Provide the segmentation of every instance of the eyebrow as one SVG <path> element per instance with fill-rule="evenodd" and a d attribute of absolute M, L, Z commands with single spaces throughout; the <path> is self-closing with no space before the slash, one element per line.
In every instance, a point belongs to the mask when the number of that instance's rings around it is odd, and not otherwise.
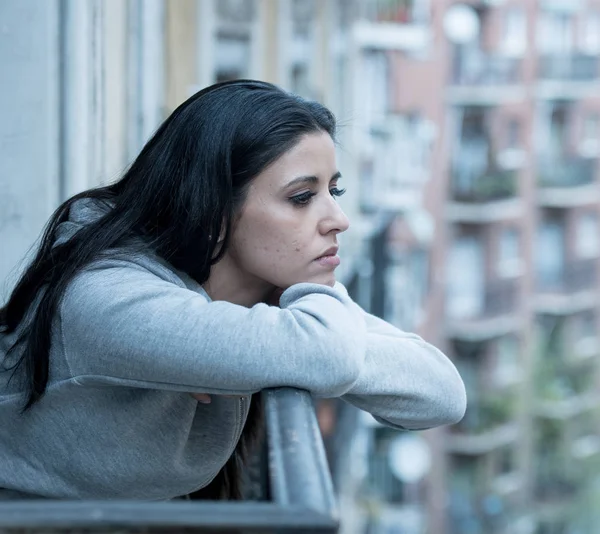
<path fill-rule="evenodd" d="M 319 177 L 312 175 L 308 176 L 304 176 L 298 177 L 292 180 L 284 186 L 284 189 L 287 189 L 293 186 L 306 183 L 315 184 L 319 182 Z M 341 171 L 337 171 L 331 178 L 330 181 L 342 178 Z"/>

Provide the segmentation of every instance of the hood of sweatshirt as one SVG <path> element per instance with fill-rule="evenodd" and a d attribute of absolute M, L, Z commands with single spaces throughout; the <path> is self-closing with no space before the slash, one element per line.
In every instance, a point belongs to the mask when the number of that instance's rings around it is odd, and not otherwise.
<path fill-rule="evenodd" d="M 70 207 L 68 215 L 68 219 L 60 223 L 57 228 L 54 246 L 61 245 L 68 241 L 80 230 L 85 226 L 96 221 L 110 211 L 111 207 L 106 201 L 90 198 L 83 198 L 75 201 Z"/>

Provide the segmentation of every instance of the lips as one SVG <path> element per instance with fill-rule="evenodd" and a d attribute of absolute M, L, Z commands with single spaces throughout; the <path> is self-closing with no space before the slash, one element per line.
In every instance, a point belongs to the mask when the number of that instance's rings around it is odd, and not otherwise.
<path fill-rule="evenodd" d="M 327 257 L 336 256 L 338 251 L 339 247 L 335 246 L 333 246 L 328 249 L 315 260 L 320 260 Z"/>
<path fill-rule="evenodd" d="M 332 268 L 336 268 L 340 263 L 340 259 L 337 255 L 338 249 L 337 245 L 328 249 L 320 256 L 314 260 L 316 262 L 325 267 Z"/>

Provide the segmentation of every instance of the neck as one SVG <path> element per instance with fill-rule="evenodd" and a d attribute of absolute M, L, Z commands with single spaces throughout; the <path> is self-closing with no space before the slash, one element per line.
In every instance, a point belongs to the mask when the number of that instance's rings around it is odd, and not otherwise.
<path fill-rule="evenodd" d="M 218 263 L 212 266 L 210 275 L 208 279 L 203 285 L 204 289 L 213 301 L 224 301 L 247 307 L 251 307 L 257 303 L 267 301 L 273 292 L 274 286 L 260 279 L 242 273 L 230 256 L 226 254 Z"/>

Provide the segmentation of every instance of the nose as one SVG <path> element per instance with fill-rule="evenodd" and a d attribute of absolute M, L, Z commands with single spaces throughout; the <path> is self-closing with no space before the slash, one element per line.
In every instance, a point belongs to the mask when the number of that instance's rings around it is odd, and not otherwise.
<path fill-rule="evenodd" d="M 350 224 L 348 218 L 343 211 L 338 202 L 331 198 L 327 205 L 326 213 L 324 215 L 321 219 L 319 226 L 320 232 L 324 235 L 331 233 L 336 234 L 344 232 L 348 229 Z"/>

